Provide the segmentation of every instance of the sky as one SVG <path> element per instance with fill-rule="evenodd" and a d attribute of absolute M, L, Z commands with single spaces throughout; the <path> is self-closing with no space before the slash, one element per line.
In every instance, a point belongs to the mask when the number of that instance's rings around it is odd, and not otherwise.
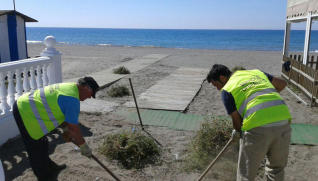
<path fill-rule="evenodd" d="M 135 28 L 158 29 L 284 29 L 285 25 L 286 8 L 287 0 L 53 0 L 49 1 L 45 0 L 16 0 L 16 10 L 39 21 L 36 23 L 27 23 L 27 27 L 74 27 L 97 28 Z M 0 0 L 0 9 L 4 10 L 9 9 L 13 9 L 13 0 Z"/>

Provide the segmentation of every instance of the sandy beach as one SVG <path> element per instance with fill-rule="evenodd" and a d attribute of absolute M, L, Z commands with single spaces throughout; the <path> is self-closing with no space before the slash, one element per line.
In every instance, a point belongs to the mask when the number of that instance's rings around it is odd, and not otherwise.
<path fill-rule="evenodd" d="M 126 61 L 150 54 L 165 54 L 169 56 L 141 70 L 133 73 L 112 85 L 124 85 L 129 86 L 128 78 L 132 78 L 137 96 L 180 67 L 205 68 L 209 69 L 214 63 L 221 63 L 229 67 L 242 66 L 248 69 L 259 69 L 280 77 L 282 52 L 260 51 L 236 51 L 214 50 L 172 49 L 165 48 L 133 47 L 92 46 L 72 45 L 58 45 L 57 49 L 62 53 L 62 65 L 63 79 L 69 79 L 82 76 L 109 68 Z M 196 172 L 187 173 L 182 171 L 183 161 L 186 155 L 186 147 L 196 132 L 190 131 L 177 131 L 163 127 L 147 126 L 148 131 L 163 144 L 162 163 L 148 166 L 141 170 L 126 170 L 97 153 L 97 149 L 107 134 L 119 132 L 124 129 L 131 129 L 132 124 L 126 121 L 125 118 L 115 113 L 128 110 L 122 105 L 126 102 L 134 100 L 132 96 L 128 96 L 121 98 L 112 98 L 107 95 L 109 87 L 97 92 L 97 99 L 108 101 L 116 104 L 114 110 L 107 113 L 81 112 L 79 120 L 83 126 L 83 131 L 86 140 L 101 161 L 120 178 L 125 180 L 194 180 L 201 174 Z M 55 133 L 49 136 L 51 140 L 50 147 L 50 158 L 60 164 L 66 163 L 67 168 L 59 174 L 58 179 L 62 181 L 81 180 L 93 181 L 112 180 L 111 176 L 100 167 L 97 163 L 82 156 L 74 148 L 73 144 L 64 142 L 59 134 Z M 285 170 L 286 174 L 285 181 L 300 181 L 304 180 L 313 181 L 318 179 L 318 146 L 290 145 L 289 161 Z M 7 180 L 24 181 L 32 181 L 36 179 L 27 160 L 27 155 L 21 139 L 18 137 L 0 147 L 0 158 L 3 163 Z M 227 115 L 221 99 L 220 92 L 204 81 L 202 87 L 187 109 L 186 114 L 195 114 L 204 116 L 211 115 Z M 301 103 L 285 89 L 281 94 L 290 109 L 294 123 L 304 123 L 318 125 L 318 107 L 311 108 Z M 213 169 L 214 179 L 210 176 L 210 180 L 235 180 L 235 169 L 225 169 L 221 159 Z M 28 44 L 29 57 L 38 56 L 45 46 L 38 44 Z M 237 155 L 233 154 L 226 154 L 235 164 Z M 309 99 L 299 92 L 299 96 L 309 103 Z M 180 159 L 176 160 L 174 156 L 178 152 Z M 234 145 L 229 152 L 235 153 Z"/>

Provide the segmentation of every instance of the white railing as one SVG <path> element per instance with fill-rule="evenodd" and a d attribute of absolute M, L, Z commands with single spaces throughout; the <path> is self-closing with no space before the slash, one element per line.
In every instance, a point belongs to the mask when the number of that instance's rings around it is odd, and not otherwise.
<path fill-rule="evenodd" d="M 54 47 L 56 43 L 55 38 L 51 36 L 45 38 L 44 42 L 46 46 L 45 50 L 41 53 L 41 57 L 21 60 L 12 62 L 2 63 L 0 65 L 0 145 L 9 139 L 18 135 L 19 133 L 12 114 L 12 107 L 16 99 L 24 93 L 33 90 L 40 88 L 47 85 L 62 82 L 61 67 L 61 55 Z"/>

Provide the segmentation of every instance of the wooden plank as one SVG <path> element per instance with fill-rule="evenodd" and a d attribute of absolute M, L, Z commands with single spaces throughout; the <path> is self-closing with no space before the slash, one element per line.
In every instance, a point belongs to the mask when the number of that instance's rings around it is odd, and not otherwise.
<path fill-rule="evenodd" d="M 165 78 L 166 79 L 161 80 L 157 83 L 138 96 L 137 101 L 139 107 L 149 109 L 156 109 L 171 110 L 184 111 L 197 93 L 201 87 L 203 81 L 208 73 L 207 69 L 190 68 L 184 67 L 180 67 L 174 72 Z M 125 106 L 130 107 L 135 107 L 135 103 L 131 101 L 124 104 Z"/>
<path fill-rule="evenodd" d="M 94 78 L 101 87 L 103 87 L 108 85 L 119 80 L 120 79 L 130 74 L 115 74 L 113 73 L 113 69 L 123 66 L 127 68 L 132 73 L 142 69 L 164 58 L 168 56 L 169 55 L 161 54 L 150 54 L 142 57 L 136 58 L 127 62 L 125 62 L 111 68 L 103 70 L 104 71 L 95 72 L 87 76 L 90 76 Z M 62 81 L 64 82 L 75 82 L 81 77 L 77 77 L 79 78 L 75 78 Z"/>

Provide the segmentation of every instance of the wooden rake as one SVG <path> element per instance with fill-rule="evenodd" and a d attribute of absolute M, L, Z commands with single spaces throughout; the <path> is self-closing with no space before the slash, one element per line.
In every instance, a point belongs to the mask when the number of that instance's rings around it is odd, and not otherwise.
<path fill-rule="evenodd" d="M 142 130 L 143 131 L 150 137 L 159 145 L 162 146 L 162 144 L 152 136 L 149 132 L 145 130 L 142 122 L 140 114 L 139 109 L 135 95 L 133 87 L 131 80 L 131 78 L 129 78 L 129 81 L 133 96 L 136 108 L 138 115 L 139 120 Z"/>
<path fill-rule="evenodd" d="M 212 167 L 218 159 L 224 152 L 232 142 L 234 140 L 234 136 L 232 135 L 230 139 L 224 147 L 216 157 L 209 165 L 206 169 L 200 176 L 197 180 L 197 181 L 201 181 L 203 178 L 208 172 Z"/>

